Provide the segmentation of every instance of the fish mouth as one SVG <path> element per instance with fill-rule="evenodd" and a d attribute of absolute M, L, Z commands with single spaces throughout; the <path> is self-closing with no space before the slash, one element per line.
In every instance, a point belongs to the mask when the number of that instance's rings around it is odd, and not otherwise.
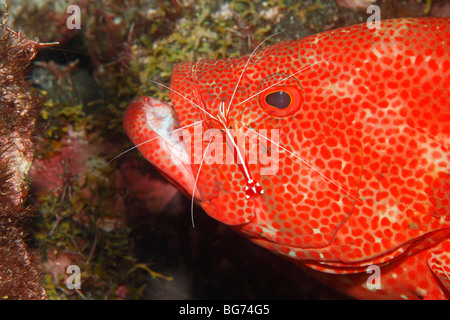
<path fill-rule="evenodd" d="M 127 108 L 124 114 L 123 121 L 125 131 L 135 145 L 146 159 L 166 178 L 187 195 L 193 195 L 198 199 L 199 195 L 194 183 L 194 176 L 189 161 L 189 157 L 184 140 L 182 138 L 182 129 L 177 115 L 173 106 L 151 97 L 143 96 L 134 99 Z"/>

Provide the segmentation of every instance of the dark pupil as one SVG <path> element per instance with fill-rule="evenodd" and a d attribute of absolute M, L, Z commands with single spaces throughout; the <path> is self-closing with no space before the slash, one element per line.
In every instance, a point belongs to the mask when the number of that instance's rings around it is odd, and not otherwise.
<path fill-rule="evenodd" d="M 290 105 L 291 101 L 290 95 L 284 91 L 278 91 L 269 94 L 265 97 L 265 101 L 270 105 L 279 109 L 284 109 L 288 107 Z"/>

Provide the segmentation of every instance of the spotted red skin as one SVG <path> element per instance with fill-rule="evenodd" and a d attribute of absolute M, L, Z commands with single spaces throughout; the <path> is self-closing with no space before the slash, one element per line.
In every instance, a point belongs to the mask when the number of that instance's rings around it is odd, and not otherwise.
<path fill-rule="evenodd" d="M 246 178 L 236 164 L 203 165 L 198 176 L 199 202 L 210 216 L 232 227 L 256 243 L 299 264 L 312 268 L 316 277 L 342 291 L 359 298 L 393 298 L 397 299 L 434 298 L 450 298 L 444 277 L 436 277 L 436 260 L 448 262 L 450 253 L 450 173 L 450 103 L 448 95 L 450 80 L 450 20 L 441 17 L 382 21 L 380 29 L 370 29 L 364 24 L 326 32 L 296 41 L 286 41 L 260 51 L 252 58 L 240 83 L 231 107 L 230 126 L 241 134 L 245 128 L 280 129 L 280 142 L 334 182 L 325 179 L 314 170 L 281 150 L 278 175 L 260 176 L 261 164 L 249 165 L 250 171 L 266 193 L 245 199 Z M 171 87 L 215 115 L 218 111 L 220 101 L 228 102 L 248 57 L 182 63 L 173 68 Z M 275 73 L 289 75 L 305 68 L 283 84 L 300 87 L 303 92 L 304 101 L 295 117 L 275 118 L 264 112 L 257 95 L 244 103 L 238 104 L 267 86 L 267 80 Z M 173 92 L 171 98 L 182 126 L 208 117 L 204 113 Z M 366 288 L 366 267 L 373 264 L 381 267 L 382 289 L 371 291 Z M 160 155 L 143 152 L 149 160 L 157 161 Z M 221 128 L 216 123 L 206 120 L 202 126 Z M 197 175 L 200 164 L 192 164 L 193 175 Z M 140 135 L 145 126 L 141 124 L 135 126 Z"/>

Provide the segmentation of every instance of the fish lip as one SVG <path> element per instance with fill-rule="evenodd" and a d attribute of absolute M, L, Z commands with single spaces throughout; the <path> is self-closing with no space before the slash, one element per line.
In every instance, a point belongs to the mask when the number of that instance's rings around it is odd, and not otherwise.
<path fill-rule="evenodd" d="M 179 121 L 173 106 L 172 106 L 155 98 L 149 97 L 148 96 L 144 103 L 142 103 L 142 107 L 144 111 L 145 117 L 147 123 L 156 133 L 160 134 L 166 132 L 161 132 L 160 127 L 157 127 L 156 124 L 167 125 L 165 126 L 171 125 L 173 130 L 174 125 L 179 125 Z M 155 120 L 160 122 L 156 123 L 155 124 Z"/>

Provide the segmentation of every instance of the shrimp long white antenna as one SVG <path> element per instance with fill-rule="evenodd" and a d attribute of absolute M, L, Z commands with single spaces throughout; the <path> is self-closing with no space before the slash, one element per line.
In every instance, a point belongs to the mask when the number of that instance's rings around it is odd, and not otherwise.
<path fill-rule="evenodd" d="M 138 144 L 122 152 L 107 162 L 107 166 L 108 165 L 116 159 L 128 152 L 145 144 L 157 139 L 161 138 L 163 137 L 159 135 L 157 136 L 152 138 Z M 204 121 L 206 120 L 200 120 L 195 122 L 181 127 L 168 132 L 168 134 L 171 134 L 178 131 L 188 127 L 195 126 L 195 125 Z"/>
<path fill-rule="evenodd" d="M 191 217 L 192 227 L 195 228 L 193 212 L 195 193 L 196 188 L 200 172 L 204 162 L 205 156 L 205 155 L 209 149 L 209 148 L 211 144 L 212 140 L 210 140 L 203 154 L 202 160 L 199 166 L 199 167 L 194 183 L 193 192 L 192 190 L 191 209 Z"/>
<path fill-rule="evenodd" d="M 248 130 L 258 135 L 271 142 L 282 149 L 289 154 L 290 154 L 300 161 L 305 165 L 317 173 L 325 179 L 347 194 L 353 198 L 358 202 L 359 198 L 355 196 L 328 177 L 306 161 L 304 160 L 293 152 L 286 148 L 275 142 L 269 138 L 259 133 L 252 129 L 248 128 L 245 128 Z"/>
<path fill-rule="evenodd" d="M 278 32 L 269 36 L 262 41 L 258 45 L 252 52 L 248 58 L 242 71 L 239 77 L 233 92 L 230 99 L 229 104 L 228 104 L 226 113 L 227 115 L 235 95 L 239 86 L 241 80 L 252 57 L 261 45 L 269 39 L 281 33 Z"/>
<path fill-rule="evenodd" d="M 170 87 L 156 81 L 149 79 L 146 80 L 148 81 L 161 86 L 177 94 L 184 99 L 189 102 L 193 104 L 193 105 L 201 110 L 213 119 L 219 122 L 219 120 L 214 116 L 203 108 L 184 95 L 177 91 L 171 88 Z"/>
<path fill-rule="evenodd" d="M 263 89 L 240 102 L 235 105 L 239 105 L 242 104 L 249 100 L 258 95 L 262 92 L 272 87 L 277 85 L 282 82 L 306 70 L 311 68 L 316 65 L 321 63 L 339 54 L 340 53 L 336 53 L 336 54 L 331 55 L 320 60 L 297 71 L 290 75 Z"/>

